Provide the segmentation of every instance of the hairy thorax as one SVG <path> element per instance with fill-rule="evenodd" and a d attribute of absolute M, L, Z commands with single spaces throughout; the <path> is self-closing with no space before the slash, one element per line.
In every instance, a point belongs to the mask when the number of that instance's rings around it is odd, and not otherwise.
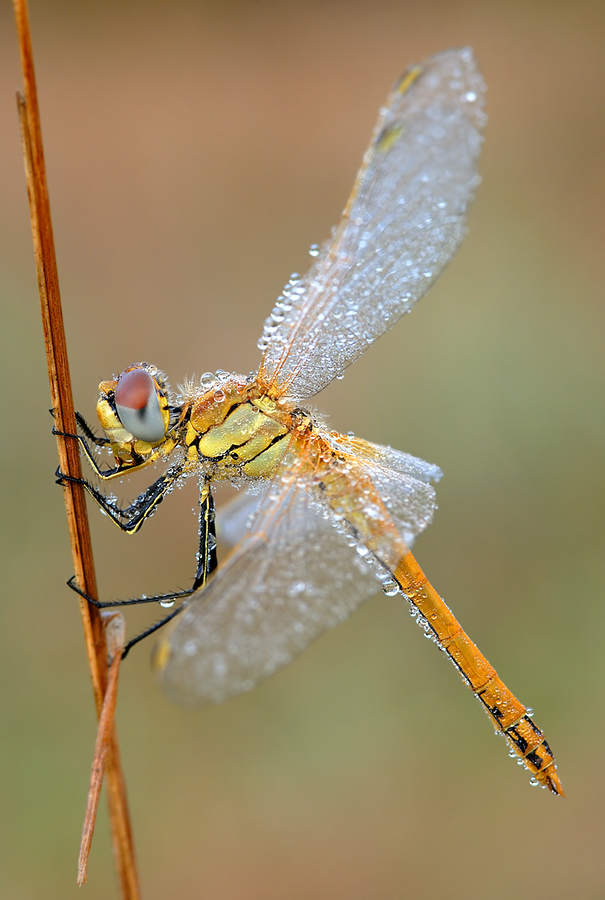
<path fill-rule="evenodd" d="M 231 376 L 211 389 L 194 395 L 183 405 L 182 438 L 190 463 L 202 463 L 209 469 L 214 479 L 229 479 L 241 474 L 252 477 L 269 477 L 274 474 L 290 442 L 292 433 L 310 431 L 314 425 L 310 415 L 290 402 L 273 399 L 262 393 L 256 382 L 237 376 Z"/>

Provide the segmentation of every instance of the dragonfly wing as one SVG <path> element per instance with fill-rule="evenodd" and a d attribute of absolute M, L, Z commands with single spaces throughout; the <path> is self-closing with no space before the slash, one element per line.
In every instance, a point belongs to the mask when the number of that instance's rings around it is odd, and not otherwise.
<path fill-rule="evenodd" d="M 250 689 L 295 658 L 325 631 L 343 620 L 380 589 L 375 570 L 368 566 L 334 524 L 333 516 L 314 497 L 312 482 L 313 469 L 305 459 L 289 453 L 266 495 L 262 498 L 250 532 L 178 618 L 172 631 L 162 638 L 156 654 L 156 665 L 170 698 L 187 705 L 219 703 Z"/>
<path fill-rule="evenodd" d="M 330 432 L 321 435 L 333 449 L 362 464 L 362 471 L 369 475 L 407 545 L 411 547 L 414 539 L 430 524 L 436 505 L 433 485 L 442 478 L 441 469 L 437 466 L 388 446 L 379 445 L 357 438 Z M 250 532 L 254 516 L 258 509 L 268 488 L 255 483 L 246 491 L 241 491 L 217 511 L 217 536 L 231 549 Z"/>
<path fill-rule="evenodd" d="M 238 494 L 217 510 L 216 524 L 217 528 L 217 536 L 230 550 L 234 547 L 250 532 L 252 522 L 267 490 L 260 491 L 256 490 L 250 492 L 241 490 Z"/>
<path fill-rule="evenodd" d="M 327 438 L 331 446 L 336 450 L 346 454 L 349 459 L 355 459 L 364 477 L 369 477 L 390 515 L 393 522 L 408 548 L 412 546 L 414 540 L 430 523 L 437 505 L 433 483 L 440 480 L 442 473 L 439 467 L 387 446 L 377 445 L 360 439 L 348 437 L 332 432 Z"/>
<path fill-rule="evenodd" d="M 259 345 L 264 352 L 259 372 L 259 383 L 274 396 L 286 395 L 301 400 L 317 394 L 420 299 L 452 258 L 465 233 L 465 213 L 479 179 L 475 171 L 482 138 L 484 83 L 470 48 L 443 52 L 408 70 L 393 89 L 381 113 L 342 219 L 305 276 L 290 282 L 267 322 Z"/>

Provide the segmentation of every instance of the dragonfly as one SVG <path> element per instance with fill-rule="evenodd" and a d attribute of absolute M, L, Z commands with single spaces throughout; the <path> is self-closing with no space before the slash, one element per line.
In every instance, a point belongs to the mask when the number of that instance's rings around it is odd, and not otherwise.
<path fill-rule="evenodd" d="M 423 573 L 409 547 L 432 520 L 440 468 L 392 448 L 333 432 L 307 404 L 424 295 L 453 256 L 464 235 L 466 211 L 479 181 L 477 163 L 482 141 L 485 86 L 470 47 L 443 52 L 410 67 L 397 82 L 382 109 L 341 221 L 324 245 L 311 247 L 312 264 L 305 275 L 292 274 L 266 323 L 258 345 L 263 354 L 257 374 L 246 376 L 219 371 L 185 383 L 174 397 L 162 372 L 147 363 L 137 363 L 100 385 L 97 415 L 106 436 L 99 438 L 79 415 L 81 448 L 101 480 L 109 481 L 159 461 L 169 465 L 165 472 L 126 508 L 84 479 L 88 492 L 122 530 L 134 534 L 154 512 L 165 497 L 191 475 L 199 479 L 200 539 L 195 580 L 189 590 L 97 605 L 106 606 L 148 601 L 177 606 L 163 620 L 153 664 L 170 697 L 187 705 L 217 704 L 243 693 L 291 662 L 320 635 L 348 617 L 380 588 L 388 595 L 403 595 L 422 629 L 448 657 L 509 745 L 509 753 L 531 773 L 530 782 L 563 796 L 552 750 L 528 710 L 508 689 Z M 225 512 L 223 530 L 235 547 L 218 567 L 212 486 L 227 481 L 244 490 Z M 113 452 L 111 469 L 97 463 L 99 446 Z"/>

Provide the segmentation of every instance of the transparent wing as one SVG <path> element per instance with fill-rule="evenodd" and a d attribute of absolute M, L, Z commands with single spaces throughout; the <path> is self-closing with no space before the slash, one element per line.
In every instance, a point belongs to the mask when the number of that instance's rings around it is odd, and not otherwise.
<path fill-rule="evenodd" d="M 233 498 L 217 510 L 216 525 L 218 539 L 230 549 L 236 546 L 250 532 L 253 519 L 269 488 L 259 491 L 250 492 L 242 490 Z"/>
<path fill-rule="evenodd" d="M 322 435 L 334 449 L 360 464 L 363 471 L 371 479 L 407 546 L 411 547 L 415 539 L 431 522 L 436 506 L 435 489 L 431 486 L 442 478 L 440 467 L 390 447 L 379 445 L 360 439 L 332 432 Z M 253 517 L 265 493 L 256 490 L 252 493 L 242 492 L 218 510 L 217 521 L 218 537 L 230 547 L 234 547 L 249 532 Z"/>
<path fill-rule="evenodd" d="M 267 322 L 259 346 L 264 351 L 259 373 L 259 383 L 273 394 L 303 400 L 319 392 L 424 295 L 454 254 L 463 237 L 465 213 L 479 179 L 475 170 L 482 138 L 484 84 L 470 48 L 443 52 L 408 70 L 395 87 L 381 113 L 341 223 L 320 250 L 316 261 L 303 278 L 291 280 Z"/>
<path fill-rule="evenodd" d="M 365 477 L 369 477 L 388 511 L 401 537 L 409 549 L 415 539 L 430 523 L 437 507 L 435 493 L 432 483 L 440 480 L 442 473 L 439 467 L 387 446 L 377 445 L 360 439 L 347 437 L 332 432 L 328 437 L 331 446 L 356 461 Z"/>
<path fill-rule="evenodd" d="M 269 490 L 258 496 L 241 495 L 227 507 L 225 530 L 228 540 L 236 540 L 247 526 L 251 528 L 208 585 L 191 600 L 188 608 L 176 621 L 172 631 L 163 637 L 156 658 L 165 662 L 158 668 L 170 697 L 186 705 L 218 703 L 253 688 L 256 684 L 290 662 L 325 631 L 342 621 L 380 589 L 377 577 L 384 580 L 385 570 L 376 570 L 367 554 L 358 552 L 345 529 L 338 528 L 333 513 L 320 502 L 321 489 L 314 483 L 316 468 L 311 452 L 287 454 Z M 351 488 L 346 503 L 349 514 L 377 515 L 369 509 L 367 495 L 355 493 L 355 486 L 370 481 L 384 504 L 384 559 L 405 549 L 400 539 L 409 544 L 430 523 L 435 506 L 434 490 L 429 482 L 441 476 L 439 468 L 397 451 L 333 433 L 321 437 L 346 460 L 347 481 Z"/>
<path fill-rule="evenodd" d="M 313 469 L 304 457 L 286 460 L 281 470 L 285 480 L 278 474 L 268 493 L 262 499 L 251 530 L 203 590 L 193 597 L 184 613 L 176 619 L 173 631 L 162 638 L 156 654 L 161 679 L 171 698 L 186 705 L 216 704 L 253 688 L 257 683 L 290 662 L 325 631 L 340 622 L 380 589 L 375 570 L 368 566 L 334 524 L 333 517 L 314 500 L 311 484 Z"/>

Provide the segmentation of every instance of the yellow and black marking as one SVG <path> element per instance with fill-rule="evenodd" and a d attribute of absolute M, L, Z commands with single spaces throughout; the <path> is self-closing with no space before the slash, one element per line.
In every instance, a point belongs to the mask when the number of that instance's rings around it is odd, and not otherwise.
<path fill-rule="evenodd" d="M 195 591 L 205 584 L 210 574 L 217 568 L 215 521 L 215 511 L 214 502 L 208 481 L 204 480 L 201 487 L 199 504 L 200 508 L 199 522 L 200 526 L 200 537 L 198 555 L 198 563 L 196 575 L 191 591 Z"/>
<path fill-rule="evenodd" d="M 385 126 L 378 135 L 375 141 L 375 149 L 380 152 L 385 153 L 391 150 L 402 135 L 404 131 L 404 125 L 400 122 L 394 122 Z"/>
<path fill-rule="evenodd" d="M 274 474 L 288 445 L 291 426 L 289 409 L 278 409 L 277 404 L 266 397 L 242 398 L 241 393 L 230 396 L 221 391 L 226 396 L 209 405 L 207 397 L 203 397 L 192 406 L 186 421 L 184 440 L 190 463 L 199 460 L 212 466 L 212 478 L 227 479 L 233 477 L 236 471 L 252 477 L 269 477 Z"/>
<path fill-rule="evenodd" d="M 417 81 L 424 71 L 424 67 L 420 65 L 413 65 L 405 71 L 394 85 L 393 92 L 402 95 L 409 91 L 409 90 Z"/>
<path fill-rule="evenodd" d="M 504 730 L 504 734 L 515 753 L 534 774 L 537 780 L 548 786 L 553 792 L 562 794 L 562 790 L 554 790 L 552 776 L 556 774 L 554 756 L 542 732 L 526 713 L 520 720 Z"/>
<path fill-rule="evenodd" d="M 373 147 L 375 151 L 383 153 L 389 152 L 405 132 L 405 126 L 401 119 L 395 119 L 384 126 L 375 138 L 373 142 Z M 401 77 L 396 83 L 393 89 L 393 95 L 404 95 L 414 86 L 422 74 L 424 70 L 422 66 L 411 66 Z"/>

